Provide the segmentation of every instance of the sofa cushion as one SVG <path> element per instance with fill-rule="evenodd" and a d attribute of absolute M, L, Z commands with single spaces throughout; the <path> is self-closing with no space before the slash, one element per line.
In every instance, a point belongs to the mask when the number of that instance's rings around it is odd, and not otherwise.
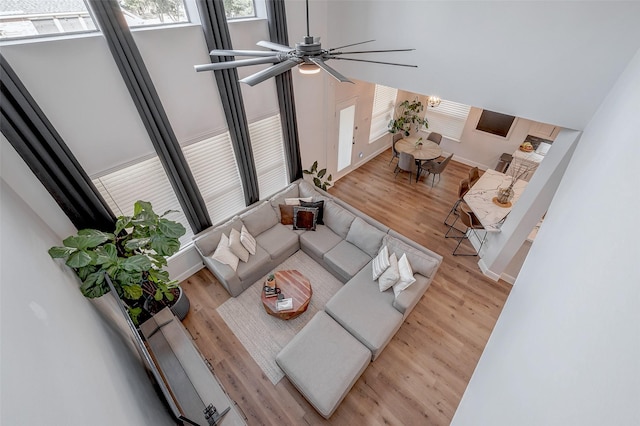
<path fill-rule="evenodd" d="M 232 228 L 241 230 L 242 226 L 242 222 L 239 216 L 235 216 L 224 223 L 211 228 L 203 232 L 203 234 L 195 238 L 195 243 L 201 252 L 203 256 L 207 257 L 212 255 L 219 243 L 221 236 L 223 233 L 228 236 Z"/>
<path fill-rule="evenodd" d="M 392 253 L 389 257 L 389 261 L 390 265 L 381 275 L 378 280 L 379 288 L 381 292 L 387 290 L 393 286 L 400 278 L 400 274 L 398 265 L 398 261 L 395 253 Z"/>
<path fill-rule="evenodd" d="M 390 265 L 390 259 L 387 246 L 385 244 L 381 249 L 377 256 L 373 259 L 372 264 L 372 276 L 373 280 L 377 280 L 386 270 Z"/>
<path fill-rule="evenodd" d="M 316 227 L 318 210 L 317 208 L 313 208 L 298 206 L 294 206 L 293 221 L 293 230 L 308 230 L 315 231 Z"/>
<path fill-rule="evenodd" d="M 406 289 L 412 284 L 416 281 L 410 264 L 407 259 L 406 253 L 398 260 L 398 265 L 400 277 L 398 281 L 393 285 L 393 291 L 396 297 L 398 297 L 402 291 Z"/>
<path fill-rule="evenodd" d="M 267 201 L 266 201 L 240 216 L 248 231 L 255 237 L 259 236 L 263 232 L 272 227 L 279 222 L 275 211 Z"/>
<path fill-rule="evenodd" d="M 283 255 L 286 252 L 291 251 L 294 246 L 299 246 L 298 239 L 298 234 L 291 230 L 290 228 L 279 223 L 277 223 L 272 227 L 256 237 L 258 245 L 265 249 L 272 259 L 276 259 Z"/>
<path fill-rule="evenodd" d="M 285 347 L 276 355 L 276 361 L 289 380 L 321 415 L 328 419 L 369 364 L 371 352 L 323 311 L 319 311 Z"/>
<path fill-rule="evenodd" d="M 390 253 L 394 252 L 399 260 L 405 252 L 409 262 L 414 273 L 418 273 L 428 278 L 436 271 L 439 265 L 439 261 L 432 257 L 405 243 L 397 238 L 390 235 L 386 235 L 383 240 L 383 244 L 387 245 Z"/>
<path fill-rule="evenodd" d="M 303 181 L 300 181 L 298 186 L 299 190 L 299 196 L 302 197 L 307 197 L 311 196 L 312 197 L 318 195 L 315 185 L 312 184 L 305 180 L 301 180 Z"/>
<path fill-rule="evenodd" d="M 403 321 L 403 315 L 393 307 L 394 293 L 390 290 L 381 293 L 378 287 L 372 279 L 371 263 L 369 263 L 337 292 L 325 305 L 325 311 L 356 338 L 371 350 L 373 360 L 377 357 L 399 328 Z"/>
<path fill-rule="evenodd" d="M 271 262 L 271 258 L 269 254 L 263 247 L 257 246 L 255 255 L 250 256 L 248 262 L 240 262 L 236 272 L 240 280 L 244 281 L 251 276 L 255 276 L 258 271 L 263 271 L 266 266 Z"/>
<path fill-rule="evenodd" d="M 322 259 L 325 253 L 326 253 L 342 241 L 342 238 L 329 229 L 328 226 L 318 225 L 315 232 L 307 232 L 300 234 L 300 245 L 307 251 L 311 252 L 319 258 Z"/>
<path fill-rule="evenodd" d="M 218 245 L 211 258 L 216 260 L 231 267 L 235 271 L 237 270 L 239 259 L 232 251 L 229 246 L 229 241 L 228 237 L 224 234 L 222 234 Z"/>
<path fill-rule="evenodd" d="M 324 255 L 324 260 L 341 278 L 344 283 L 350 279 L 368 263 L 371 261 L 371 257 L 354 245 L 344 240 L 343 240 Z M 370 267 L 369 269 L 371 274 L 372 274 Z"/>
<path fill-rule="evenodd" d="M 249 251 L 242 245 L 240 232 L 236 229 L 231 229 L 229 237 L 229 249 L 243 262 L 247 262 L 249 258 Z"/>
<path fill-rule="evenodd" d="M 298 197 L 299 193 L 298 189 L 298 185 L 299 184 L 295 183 L 290 185 L 286 188 L 279 192 L 273 195 L 269 200 L 270 203 L 276 213 L 279 222 L 280 220 L 280 212 L 278 208 L 279 204 L 286 204 L 285 201 L 286 198 L 293 198 Z"/>
<path fill-rule="evenodd" d="M 256 241 L 254 237 L 249 233 L 244 223 L 241 229 L 240 239 L 243 245 L 251 255 L 256 255 Z"/>
<path fill-rule="evenodd" d="M 334 202 L 332 201 L 324 204 L 324 223 L 342 238 L 346 238 L 352 223 L 355 220 L 356 216 Z"/>
<path fill-rule="evenodd" d="M 380 248 L 382 240 L 386 234 L 373 226 L 367 223 L 359 217 L 356 217 L 351 224 L 346 239 L 348 241 L 355 245 L 372 257 L 375 257 Z"/>
<path fill-rule="evenodd" d="M 302 201 L 300 203 L 301 207 L 318 208 L 317 220 L 317 224 L 324 224 L 323 218 L 324 210 L 324 200 L 319 200 L 317 201 L 308 202 Z"/>
<path fill-rule="evenodd" d="M 293 225 L 293 216 L 294 212 L 293 210 L 294 206 L 292 205 L 281 204 L 277 207 L 279 208 L 280 218 L 280 223 L 284 225 Z"/>
<path fill-rule="evenodd" d="M 424 294 L 432 280 L 420 274 L 414 274 L 415 281 L 411 286 L 404 290 L 394 299 L 393 304 L 394 308 L 398 310 L 405 318 L 412 310 Z"/>

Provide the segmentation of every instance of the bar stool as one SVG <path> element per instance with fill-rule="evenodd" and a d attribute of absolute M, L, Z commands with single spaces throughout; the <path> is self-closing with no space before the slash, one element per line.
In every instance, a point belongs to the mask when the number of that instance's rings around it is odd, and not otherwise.
<path fill-rule="evenodd" d="M 469 179 L 463 179 L 459 181 L 458 192 L 458 199 L 453 205 L 444 221 L 444 225 L 450 226 L 453 224 L 446 223 L 451 214 L 457 215 L 457 209 L 461 202 L 463 202 L 463 196 L 467 193 L 470 188 L 470 183 Z"/>
<path fill-rule="evenodd" d="M 476 230 L 483 230 L 485 229 L 467 204 L 461 201 L 457 209 L 457 219 L 454 221 L 445 235 L 445 238 L 451 238 L 458 239 L 458 243 L 455 248 L 452 254 L 455 256 L 478 256 L 486 239 L 487 234 L 486 230 L 482 239 L 481 240 Z M 464 240 L 468 240 L 468 235 L 470 229 L 477 239 L 481 242 L 478 250 L 473 253 L 459 253 L 458 250 L 461 244 Z M 449 236 L 449 232 L 453 229 L 457 231 L 463 232 L 454 227 L 458 219 L 467 227 L 467 230 L 463 236 Z"/>

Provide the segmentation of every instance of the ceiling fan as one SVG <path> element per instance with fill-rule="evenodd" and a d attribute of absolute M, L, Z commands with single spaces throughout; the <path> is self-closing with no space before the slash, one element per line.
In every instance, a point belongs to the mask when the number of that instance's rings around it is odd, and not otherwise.
<path fill-rule="evenodd" d="M 324 50 L 321 46 L 320 40 L 309 35 L 309 13 L 308 0 L 306 0 L 306 13 L 307 33 L 302 43 L 296 43 L 295 48 L 288 46 L 267 41 L 259 41 L 256 45 L 270 49 L 272 51 L 256 50 L 211 50 L 210 56 L 217 57 L 240 56 L 255 57 L 251 59 L 244 59 L 229 61 L 224 61 L 194 66 L 196 72 L 227 69 L 260 64 L 272 63 L 272 66 L 239 80 L 240 82 L 253 86 L 298 66 L 302 73 L 310 74 L 318 72 L 322 69 L 340 82 L 353 82 L 333 68 L 327 65 L 326 61 L 331 59 L 364 62 L 409 67 L 418 67 L 414 65 L 352 58 L 340 56 L 346 54 L 378 53 L 412 51 L 416 49 L 399 49 L 356 51 L 345 52 L 338 50 L 345 48 L 372 42 L 376 40 L 369 40 Z"/>

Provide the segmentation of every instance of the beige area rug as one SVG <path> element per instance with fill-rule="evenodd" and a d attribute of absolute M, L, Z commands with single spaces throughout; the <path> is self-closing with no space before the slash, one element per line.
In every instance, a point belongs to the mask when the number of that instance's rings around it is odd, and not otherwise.
<path fill-rule="evenodd" d="M 275 386 L 285 375 L 275 362 L 276 355 L 304 326 L 318 311 L 323 309 L 327 301 L 344 285 L 320 265 L 300 250 L 274 270 L 296 269 L 307 277 L 311 282 L 313 294 L 307 311 L 296 318 L 287 321 L 271 316 L 266 313 L 261 301 L 261 293 L 266 275 L 236 298 L 231 298 L 218 307 L 217 311 L 234 334 Z"/>

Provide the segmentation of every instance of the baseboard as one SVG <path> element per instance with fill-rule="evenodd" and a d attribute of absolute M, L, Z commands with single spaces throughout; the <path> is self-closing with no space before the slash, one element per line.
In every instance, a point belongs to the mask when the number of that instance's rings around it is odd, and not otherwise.
<path fill-rule="evenodd" d="M 504 272 L 501 276 L 501 279 L 514 286 L 516 278 L 508 274 L 504 274 Z"/>
<path fill-rule="evenodd" d="M 489 269 L 484 262 L 482 258 L 478 263 L 479 266 L 484 275 L 493 280 L 493 281 L 497 281 L 502 277 L 498 274 L 497 274 Z"/>

